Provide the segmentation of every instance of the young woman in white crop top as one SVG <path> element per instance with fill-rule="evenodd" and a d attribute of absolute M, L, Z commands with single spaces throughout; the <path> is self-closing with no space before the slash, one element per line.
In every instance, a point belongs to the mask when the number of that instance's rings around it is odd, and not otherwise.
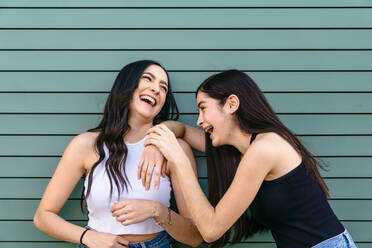
<path fill-rule="evenodd" d="M 57 239 L 79 244 L 79 247 L 99 248 L 114 247 L 170 247 L 170 239 L 168 234 L 178 241 L 194 246 L 199 245 L 202 241 L 200 234 L 192 222 L 175 176 L 157 168 L 164 168 L 161 154 L 152 146 L 144 147 L 147 130 L 156 124 L 170 118 L 175 120 L 178 116 L 178 110 L 172 93 L 168 75 L 164 68 L 155 61 L 143 60 L 126 65 L 119 73 L 108 97 L 105 107 L 103 117 L 98 127 L 76 136 L 67 147 L 45 192 L 34 217 L 34 224 L 41 231 Z M 84 189 L 84 194 L 87 205 L 89 218 L 88 227 L 84 228 L 64 220 L 58 214 L 78 182 L 85 174 Z M 165 176 L 153 184 L 138 179 L 137 170 L 138 164 L 144 161 L 154 161 L 154 165 L 147 166 L 150 172 L 155 165 L 155 173 L 161 173 Z M 196 175 L 195 159 L 189 146 L 180 139 L 180 143 L 193 166 Z M 169 208 L 171 187 L 173 190 L 179 213 L 175 213 Z M 154 157 L 140 158 L 145 149 L 147 156 Z M 154 153 L 149 152 L 153 149 Z"/>

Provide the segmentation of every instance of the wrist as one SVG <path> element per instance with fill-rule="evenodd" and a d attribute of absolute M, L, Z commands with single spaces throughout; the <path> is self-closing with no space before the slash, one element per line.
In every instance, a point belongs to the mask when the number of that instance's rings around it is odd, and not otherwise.
<path fill-rule="evenodd" d="M 90 246 L 91 235 L 94 231 L 88 228 L 89 229 L 86 229 L 81 233 L 80 238 L 80 244 L 84 245 L 88 247 Z"/>
<path fill-rule="evenodd" d="M 156 222 L 159 222 L 165 218 L 167 213 L 167 208 L 162 204 L 156 201 L 153 207 L 153 211 L 152 216 Z"/>
<path fill-rule="evenodd" d="M 175 164 L 173 165 L 177 165 L 174 167 L 182 167 L 186 166 L 189 161 L 188 157 L 182 152 L 181 153 L 180 151 L 179 156 L 175 156 L 174 159 L 171 159 L 173 160 L 168 162 Z"/>

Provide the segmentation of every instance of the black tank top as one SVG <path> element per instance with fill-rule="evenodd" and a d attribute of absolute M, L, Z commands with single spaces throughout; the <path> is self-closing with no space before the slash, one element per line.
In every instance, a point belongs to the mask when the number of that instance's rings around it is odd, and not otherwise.
<path fill-rule="evenodd" d="M 264 181 L 261 186 L 254 200 L 250 206 L 251 213 L 258 222 L 269 228 L 276 243 L 278 248 L 302 248 L 311 247 L 325 240 L 342 233 L 345 229 L 333 212 L 319 184 L 312 175 L 303 161 L 299 166 L 283 176 L 271 181 Z M 252 143 L 257 134 L 252 134 L 251 143 Z"/>

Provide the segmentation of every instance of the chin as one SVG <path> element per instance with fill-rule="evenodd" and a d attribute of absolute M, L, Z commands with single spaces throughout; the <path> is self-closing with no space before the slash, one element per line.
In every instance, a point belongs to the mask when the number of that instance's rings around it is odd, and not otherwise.
<path fill-rule="evenodd" d="M 223 145 L 219 143 L 218 140 L 214 139 L 210 141 L 212 142 L 211 143 L 213 147 L 217 147 Z"/>

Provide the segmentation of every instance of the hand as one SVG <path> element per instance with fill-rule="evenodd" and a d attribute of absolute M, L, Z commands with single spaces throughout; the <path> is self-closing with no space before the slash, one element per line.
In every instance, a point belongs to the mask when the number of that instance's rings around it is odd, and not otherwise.
<path fill-rule="evenodd" d="M 85 235 L 83 238 L 83 242 L 87 247 L 92 248 L 119 248 L 128 247 L 129 241 L 126 239 L 117 235 L 115 235 L 107 233 L 98 232 L 93 230 L 89 230 Z"/>
<path fill-rule="evenodd" d="M 131 200 L 126 200 L 115 202 L 113 206 L 110 210 L 111 210 L 113 216 L 120 222 L 124 225 L 128 225 L 145 221 L 146 220 L 155 217 L 158 211 L 157 207 L 159 203 L 154 201 L 149 200 L 137 199 L 129 199 Z"/>
<path fill-rule="evenodd" d="M 161 152 L 166 159 L 172 164 L 177 164 L 183 161 L 187 161 L 188 159 L 173 132 L 169 130 L 167 126 L 163 124 L 160 124 L 148 130 L 149 135 L 144 145 L 155 145 Z M 168 165 L 169 167 L 169 162 Z"/>
<path fill-rule="evenodd" d="M 156 146 L 150 145 L 146 146 L 142 154 L 138 168 L 137 174 L 138 178 L 142 180 L 142 184 L 146 190 L 150 190 L 151 181 L 154 168 L 155 170 L 155 190 L 159 189 L 160 181 L 160 176 L 165 177 L 166 175 L 166 162 L 162 154 Z"/>

